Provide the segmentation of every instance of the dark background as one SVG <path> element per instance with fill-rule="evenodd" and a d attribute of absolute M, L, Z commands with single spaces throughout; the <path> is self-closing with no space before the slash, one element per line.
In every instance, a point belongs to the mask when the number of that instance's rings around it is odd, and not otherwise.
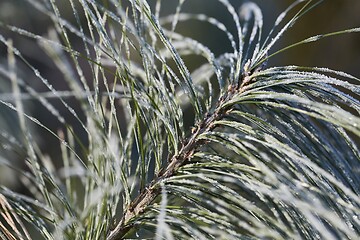
<path fill-rule="evenodd" d="M 347 34 L 324 39 L 317 42 L 297 47 L 280 54 L 269 61 L 269 65 L 288 65 L 293 64 L 297 65 L 327 67 L 336 70 L 341 70 L 360 77 L 360 34 L 354 34 Z M 342 30 L 355 27 L 360 27 L 360 1 L 354 0 L 326 0 L 305 15 L 288 31 L 284 35 L 278 44 L 274 47 L 273 51 L 276 50 L 314 35 Z M 265 30 L 262 32 L 264 37 L 273 25 L 278 15 L 291 4 L 294 0 L 254 0 L 263 11 Z M 220 9 L 224 9 L 220 3 L 210 4 L 211 0 L 203 1 L 196 0 L 194 1 L 186 1 L 184 7 L 184 11 L 205 12 L 220 19 L 226 20 L 228 26 L 234 26 L 230 15 Z M 209 42 L 208 46 L 216 52 L 224 52 L 221 48 L 222 36 L 213 35 L 204 31 L 204 27 L 199 24 L 188 31 L 193 31 L 197 36 L 200 35 L 202 42 Z M 244 1 L 234 0 L 230 1 L 236 9 L 238 9 Z"/>
<path fill-rule="evenodd" d="M 272 65 L 296 64 L 310 66 L 324 66 L 334 69 L 339 69 L 360 77 L 360 34 L 354 33 L 329 38 L 305 46 L 301 46 L 286 52 L 271 60 Z M 341 30 L 354 27 L 360 27 L 360 1 L 356 0 L 324 0 L 321 4 L 308 13 L 289 31 L 284 35 L 278 48 L 298 41 L 313 35 Z M 26 29 L 38 33 L 43 34 L 47 32 L 50 23 L 46 17 L 30 7 L 26 0 L 0 0 L 0 20 Z M 189 12 L 204 13 L 217 18 L 223 22 L 231 29 L 234 25 L 231 17 L 226 11 L 222 4 L 215 0 L 186 0 L 183 6 L 183 12 Z M 212 28 L 208 28 L 203 24 L 193 24 L 183 27 L 179 30 L 186 30 L 189 36 L 192 36 L 209 46 L 216 53 L 220 53 L 224 51 L 223 47 L 224 35 L 216 34 L 211 33 Z M 257 3 L 263 11 L 265 28 L 264 35 L 273 24 L 277 16 L 293 2 L 293 0 L 252 0 Z M 163 0 L 163 7 L 162 14 L 174 13 L 179 0 Z M 240 0 L 229 0 L 237 10 L 244 1 Z M 27 49 L 27 54 L 35 58 L 37 52 L 32 52 L 32 49 Z M 64 8 L 68 5 L 68 1 L 62 1 Z M 71 11 L 67 12 L 71 17 Z M 1 48 L 1 54 L 5 53 Z M 156 1 L 150 0 L 151 3 Z M 4 31 L 1 27 L 0 31 Z"/>

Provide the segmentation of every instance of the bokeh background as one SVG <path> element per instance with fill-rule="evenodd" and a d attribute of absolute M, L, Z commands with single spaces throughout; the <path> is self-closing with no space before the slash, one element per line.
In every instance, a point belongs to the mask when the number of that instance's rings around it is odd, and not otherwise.
<path fill-rule="evenodd" d="M 360 33 L 355 33 L 323 39 L 318 42 L 297 47 L 273 57 L 269 62 L 269 66 L 284 65 L 296 65 L 326 67 L 346 72 L 360 78 Z M 278 49 L 314 35 L 336 31 L 354 27 L 360 27 L 360 0 L 325 0 L 318 6 L 308 13 L 291 29 L 284 36 L 274 49 Z M 17 26 L 40 35 L 46 35 L 52 23 L 48 18 L 32 8 L 25 0 L 0 0 L 0 22 Z M 26 59 L 46 77 L 57 90 L 67 90 L 66 85 L 49 58 L 37 47 L 34 41 L 10 32 L 0 25 L 0 33 L 6 39 L 12 38 L 15 46 L 21 50 Z M 16 114 L 0 104 L 0 161 L 10 160 L 14 165 L 24 166 L 24 154 L 10 154 L 6 149 L 6 143 L 11 136 L 15 142 L 21 140 Z M 229 50 L 230 46 L 225 38 L 225 34 L 221 34 L 212 27 L 203 23 L 187 22 L 189 24 L 179 24 L 177 30 L 200 41 L 210 48 L 216 55 Z M 183 6 L 183 12 L 203 13 L 221 20 L 229 29 L 236 30 L 231 16 L 226 12 L 224 7 L 217 0 L 186 0 Z M 265 37 L 279 14 L 291 4 L 294 0 L 253 0 L 263 10 L 265 28 L 263 32 Z M 48 154 L 54 160 L 60 159 L 59 143 L 45 131 L 35 126 L 31 126 L 34 132 L 34 141 L 38 142 L 41 150 Z M 59 127 L 56 120 L 42 107 L 37 103 L 29 100 L 25 103 L 30 114 L 44 123 L 55 132 Z M 47 91 L 44 85 L 34 78 L 28 68 L 18 61 L 19 74 L 28 84 L 39 91 Z M 0 166 L 0 185 L 4 184 L 16 190 L 18 182 L 16 173 Z M 11 92 L 10 81 L 0 74 L 0 98 L 6 101 L 7 93 Z M 163 0 L 162 15 L 174 13 L 179 0 Z M 59 102 L 53 102 L 55 106 L 64 111 L 64 116 L 73 127 L 78 129 L 78 123 L 65 110 Z M 7 63 L 7 51 L 5 45 L 0 42 L 0 63 Z M 60 8 L 64 2 L 62 11 L 68 16 L 72 16 L 67 0 L 58 0 Z M 232 5 L 237 9 L 245 2 L 240 0 L 231 0 Z M 186 63 L 190 66 L 195 62 L 191 59 L 186 59 Z M 78 104 L 74 101 L 71 105 L 76 109 Z M 83 134 L 80 130 L 79 137 Z"/>

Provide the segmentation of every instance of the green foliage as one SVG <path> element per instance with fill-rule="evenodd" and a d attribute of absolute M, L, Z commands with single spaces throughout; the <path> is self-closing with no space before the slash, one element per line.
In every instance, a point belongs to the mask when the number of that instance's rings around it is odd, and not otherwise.
<path fill-rule="evenodd" d="M 204 14 L 192 14 L 181 12 L 184 0 L 180 0 L 174 14 L 166 17 L 159 16 L 163 1 L 156 1 L 153 10 L 145 0 L 113 1 L 76 0 L 64 1 L 46 0 L 26 0 L 32 7 L 52 21 L 52 27 L 44 37 L 2 22 L 0 28 L 36 42 L 51 59 L 69 90 L 60 92 L 2 33 L 0 41 L 8 50 L 7 63 L 0 64 L 0 75 L 12 85 L 11 97 L 5 99 L 2 93 L 0 103 L 17 114 L 22 137 L 7 140 L 8 129 L 2 129 L 1 142 L 4 152 L 17 152 L 25 157 L 26 168 L 22 169 L 12 165 L 12 159 L 5 154 L 0 159 L 2 165 L 18 170 L 20 178 L 31 192 L 31 196 L 22 195 L 4 186 L 0 186 L 0 200 L 4 224 L 0 225 L 0 235 L 6 239 L 31 239 L 27 229 L 35 230 L 43 239 L 119 239 L 123 238 L 190 239 L 356 239 L 360 237 L 360 155 L 358 142 L 360 135 L 360 96 L 359 79 L 348 74 L 324 68 L 297 66 L 266 67 L 271 57 L 293 47 L 316 41 L 322 38 L 345 33 L 360 32 L 357 28 L 311 37 L 279 50 L 272 49 L 285 32 L 295 24 L 297 20 L 320 2 L 314 1 L 296 1 L 278 17 L 272 30 L 264 35 L 262 13 L 255 3 L 245 2 L 238 13 L 227 0 L 214 1 L 222 4 L 224 13 L 231 15 L 237 30 L 235 34 L 218 20 Z M 233 50 L 217 56 L 205 45 L 176 31 L 178 23 L 191 24 L 191 20 L 214 26 L 226 35 Z M 62 161 L 60 169 L 43 153 L 30 128 L 31 124 L 43 128 L 58 140 Z M 59 131 L 53 130 L 46 123 L 34 118 L 24 104 L 29 97 L 46 109 L 59 122 Z M 21 77 L 20 67 L 24 67 L 49 90 L 42 93 Z M 79 136 L 51 98 L 58 99 L 68 115 L 77 120 L 87 138 Z M 202 57 L 198 67 L 190 70 L 184 61 L 185 57 Z M 70 7 L 73 14 L 71 20 L 62 12 L 65 7 Z M 75 110 L 70 101 L 71 97 L 76 98 L 81 110 Z"/>

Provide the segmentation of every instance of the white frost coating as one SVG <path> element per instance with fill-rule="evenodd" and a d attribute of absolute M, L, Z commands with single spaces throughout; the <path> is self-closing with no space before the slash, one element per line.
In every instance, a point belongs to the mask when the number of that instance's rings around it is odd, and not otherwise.
<path fill-rule="evenodd" d="M 119 138 L 117 135 L 113 134 L 109 137 L 109 141 L 108 148 L 109 146 L 109 151 L 114 158 L 117 165 L 115 166 L 118 166 L 122 164 L 122 159 L 119 157 L 123 155 L 122 154 L 119 148 L 120 145 Z"/>
<path fill-rule="evenodd" d="M 170 230 L 170 228 L 166 222 L 166 217 L 167 199 L 167 195 L 164 183 L 161 183 L 161 189 L 162 187 L 161 196 L 162 196 L 160 208 L 160 212 L 157 219 L 158 224 L 157 225 L 156 236 L 156 240 L 167 239 L 171 240 L 174 239 L 174 238 Z"/>
<path fill-rule="evenodd" d="M 243 4 L 240 10 L 240 14 L 244 11 L 248 12 L 248 13 L 252 13 L 254 16 L 255 26 L 254 24 L 253 30 L 251 34 L 250 40 L 251 42 L 254 38 L 257 32 L 257 30 L 260 32 L 263 26 L 263 16 L 261 10 L 258 6 L 257 4 L 250 2 L 248 3 Z M 246 19 L 247 21 L 250 19 Z M 246 14 L 248 15 L 250 14 Z"/>
<path fill-rule="evenodd" d="M 253 14 L 256 22 L 257 22 L 262 19 L 262 15 L 261 10 L 258 6 L 258 5 L 252 2 L 246 2 L 241 6 L 239 10 L 239 17 L 245 21 L 249 21 L 251 17 L 251 14 Z"/>
<path fill-rule="evenodd" d="M 181 8 L 185 0 L 179 0 L 179 3 L 176 9 L 176 14 L 174 16 L 172 23 L 171 32 L 174 33 L 179 19 L 179 15 L 181 10 Z M 171 40 L 171 36 L 170 34 L 170 38 Z"/>
<path fill-rule="evenodd" d="M 275 23 L 275 25 L 279 25 L 282 20 L 283 20 L 286 15 L 285 11 L 284 13 L 283 11 L 278 17 Z"/>
<path fill-rule="evenodd" d="M 280 24 L 291 9 L 292 9 L 297 5 L 302 2 L 307 1 L 305 0 L 300 0 L 296 1 L 292 4 L 284 11 L 279 15 L 275 22 L 274 27 Z"/>
<path fill-rule="evenodd" d="M 305 42 L 303 43 L 308 42 L 313 42 L 318 40 L 321 39 L 322 35 L 318 35 L 310 37 L 303 41 Z"/>
<path fill-rule="evenodd" d="M 241 19 L 245 21 L 249 21 L 251 17 L 251 10 L 249 5 L 255 4 L 251 2 L 246 2 L 248 3 L 244 3 L 240 8 L 239 11 L 239 15 Z"/>
<path fill-rule="evenodd" d="M 239 18 L 235 10 L 231 4 L 226 0 L 219 0 L 219 2 L 223 4 L 226 8 L 227 7 L 228 12 L 231 14 L 235 23 L 238 35 L 239 47 L 239 53 L 237 65 L 238 69 L 239 69 L 240 64 L 242 56 L 243 50 L 243 46 L 244 44 L 242 40 L 243 38 L 242 31 L 242 27 L 241 27 Z M 236 72 L 236 75 L 239 75 L 239 72 Z M 236 78 L 238 77 L 236 76 L 235 76 Z"/>

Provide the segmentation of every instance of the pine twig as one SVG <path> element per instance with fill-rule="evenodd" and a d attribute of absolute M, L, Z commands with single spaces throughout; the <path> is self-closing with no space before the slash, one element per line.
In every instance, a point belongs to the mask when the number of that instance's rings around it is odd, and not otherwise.
<path fill-rule="evenodd" d="M 186 163 L 190 159 L 196 151 L 198 149 L 206 143 L 202 142 L 197 138 L 202 134 L 213 131 L 212 130 L 216 127 L 214 122 L 222 118 L 232 110 L 231 106 L 224 107 L 224 104 L 231 100 L 235 94 L 241 93 L 245 90 L 247 85 L 252 82 L 254 78 L 252 78 L 251 73 L 245 71 L 239 82 L 229 85 L 228 89 L 220 99 L 215 109 L 212 113 L 207 113 L 202 121 L 198 123 L 192 132 L 191 136 L 186 140 L 184 142 L 178 154 L 173 156 L 166 167 L 164 167 L 150 183 L 147 187 L 143 189 L 140 193 L 129 205 L 120 221 L 112 231 L 108 235 L 107 240 L 118 240 L 123 238 L 134 226 L 132 223 L 129 223 L 131 219 L 143 213 L 146 209 L 160 193 L 160 189 L 158 187 L 161 181 L 174 175 L 178 169 Z"/>

